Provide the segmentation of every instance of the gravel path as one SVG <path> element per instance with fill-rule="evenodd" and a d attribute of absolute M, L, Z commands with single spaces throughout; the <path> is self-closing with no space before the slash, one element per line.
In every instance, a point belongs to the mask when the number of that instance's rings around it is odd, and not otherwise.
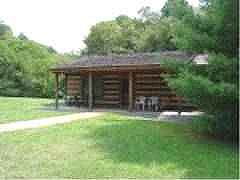
<path fill-rule="evenodd" d="M 23 121 L 11 122 L 13 123 L 0 124 L 0 133 L 12 131 L 27 129 L 37 128 L 49 126 L 59 124 L 68 123 L 77 120 L 86 119 L 96 117 L 101 115 L 104 113 L 98 112 L 81 112 L 79 113 L 72 114 L 70 115 L 58 116 L 47 118 L 33 120 Z"/>

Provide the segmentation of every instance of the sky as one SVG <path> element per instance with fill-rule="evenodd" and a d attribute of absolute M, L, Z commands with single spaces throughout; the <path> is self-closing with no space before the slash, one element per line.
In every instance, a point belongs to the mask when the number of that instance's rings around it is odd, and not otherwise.
<path fill-rule="evenodd" d="M 137 17 L 137 11 L 145 6 L 150 6 L 152 10 L 158 11 L 162 8 L 166 1 L 167 0 L 0 0 L 0 19 L 11 27 L 15 35 L 17 35 L 21 32 L 25 34 L 30 39 L 46 45 L 51 46 L 59 52 L 61 53 L 75 51 L 85 47 L 83 41 L 89 33 L 91 26 L 101 21 L 111 20 L 118 16 L 123 14 L 132 17 Z M 198 0 L 187 0 L 193 6 L 198 6 Z"/>

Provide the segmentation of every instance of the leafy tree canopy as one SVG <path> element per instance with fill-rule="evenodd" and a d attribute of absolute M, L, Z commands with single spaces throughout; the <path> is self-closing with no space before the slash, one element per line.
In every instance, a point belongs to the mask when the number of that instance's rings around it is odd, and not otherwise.
<path fill-rule="evenodd" d="M 63 56 L 58 54 L 53 48 L 46 46 L 30 40 L 23 34 L 21 32 L 18 37 L 14 37 L 10 27 L 2 23 L 0 25 L 0 91 L 0 96 L 21 96 L 44 97 L 49 97 L 53 96 L 54 90 L 54 79 L 52 73 L 49 72 L 49 68 L 56 64 L 61 62 L 65 60 Z"/>
<path fill-rule="evenodd" d="M 4 23 L 5 22 L 0 21 L 0 39 L 5 39 L 13 36 L 13 33 L 10 27 Z"/>

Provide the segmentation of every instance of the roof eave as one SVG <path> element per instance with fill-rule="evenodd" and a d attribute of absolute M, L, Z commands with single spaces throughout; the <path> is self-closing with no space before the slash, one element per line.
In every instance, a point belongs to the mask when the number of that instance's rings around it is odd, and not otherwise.
<path fill-rule="evenodd" d="M 154 64 L 150 64 L 130 65 L 121 65 L 103 66 L 80 66 L 68 67 L 52 68 L 49 70 L 53 73 L 59 73 L 73 70 L 86 71 L 98 71 L 96 70 L 102 71 L 109 70 L 107 71 L 122 70 L 130 70 L 143 69 L 147 69 L 151 68 L 156 69 L 160 69 L 160 63 L 156 63 Z"/>

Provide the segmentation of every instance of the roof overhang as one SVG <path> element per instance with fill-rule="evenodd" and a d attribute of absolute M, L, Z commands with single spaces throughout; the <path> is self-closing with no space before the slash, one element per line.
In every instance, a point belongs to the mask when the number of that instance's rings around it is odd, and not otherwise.
<path fill-rule="evenodd" d="M 114 72 L 119 71 L 124 72 L 133 71 L 150 70 L 159 70 L 163 68 L 159 65 L 161 64 L 142 64 L 140 65 L 130 65 L 106 66 L 99 66 L 83 67 L 85 66 L 77 67 L 78 66 L 73 67 L 57 68 L 51 68 L 50 71 L 54 73 L 69 73 L 86 72 L 91 71 L 91 72 L 95 71 L 100 72 Z"/>

